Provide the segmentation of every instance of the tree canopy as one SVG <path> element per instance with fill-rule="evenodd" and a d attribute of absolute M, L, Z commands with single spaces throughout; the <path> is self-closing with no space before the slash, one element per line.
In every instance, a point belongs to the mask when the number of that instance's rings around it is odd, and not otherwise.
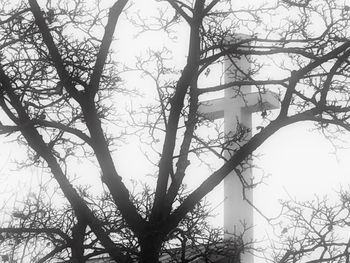
<path fill-rule="evenodd" d="M 58 186 L 58 192 L 66 201 L 65 207 L 53 208 L 50 198 L 44 198 L 42 187 L 23 204 L 22 208 L 12 214 L 13 223 L 0 229 L 2 240 L 21 243 L 41 239 L 48 243 L 41 258 L 35 258 L 38 262 L 57 261 L 85 262 L 90 256 L 104 254 L 117 262 L 157 262 L 166 249 L 171 253 L 171 241 L 182 245 L 183 249 L 198 242 L 203 246 L 213 236 L 210 231 L 199 235 L 193 223 L 207 213 L 201 202 L 231 171 L 240 171 L 256 149 L 281 128 L 301 121 L 311 121 L 330 138 L 350 129 L 349 67 L 350 44 L 349 35 L 350 7 L 338 0 L 274 1 L 252 5 L 224 0 L 179 0 L 150 1 L 153 9 L 148 14 L 137 10 L 138 1 L 118 0 L 108 6 L 98 0 L 94 4 L 83 1 L 48 1 L 25 0 L 12 2 L 1 1 L 0 16 L 1 47 L 0 74 L 0 134 L 13 138 L 27 147 L 28 158 L 24 165 L 41 168 Z M 242 96 L 247 86 L 262 95 L 271 90 L 275 91 L 281 104 L 277 114 L 271 115 L 269 111 L 261 111 L 267 125 L 251 138 L 247 137 L 249 130 L 240 128 L 234 133 L 226 134 L 199 111 L 203 97 L 231 88 L 236 96 Z M 155 186 L 136 193 L 127 187 L 113 155 L 124 140 L 136 134 L 147 149 L 146 154 L 154 168 Z M 138 36 L 152 32 L 160 32 L 165 39 L 161 48 L 151 48 L 132 62 L 123 62 L 124 52 L 132 56 L 131 49 L 113 52 L 113 48 L 123 36 L 121 24 L 134 26 L 138 31 Z M 75 182 L 73 166 L 78 162 L 94 162 L 98 169 L 93 176 L 102 180 L 104 193 L 96 195 Z M 222 164 L 213 171 L 192 191 L 184 193 L 183 185 L 184 179 L 198 180 L 194 171 L 188 168 L 197 161 L 207 163 L 208 155 Z M 222 65 L 227 59 L 232 65 L 228 72 L 236 76 L 234 82 L 204 85 L 215 65 Z M 288 250 L 285 258 L 276 257 L 278 262 L 294 262 L 293 253 Z M 181 43 L 185 48 L 182 53 L 172 48 L 172 43 Z M 250 63 L 250 68 L 244 68 L 238 62 L 242 58 Z M 185 262 L 192 260 L 184 252 L 178 261 Z M 142 98 L 142 93 L 152 94 L 151 100 Z M 140 107 L 132 107 L 132 101 L 140 101 Z M 235 251 L 243 250 L 238 243 L 234 243 Z M 137 160 L 130 159 L 130 166 L 137 165 Z M 133 82 L 126 75 L 142 80 Z"/>

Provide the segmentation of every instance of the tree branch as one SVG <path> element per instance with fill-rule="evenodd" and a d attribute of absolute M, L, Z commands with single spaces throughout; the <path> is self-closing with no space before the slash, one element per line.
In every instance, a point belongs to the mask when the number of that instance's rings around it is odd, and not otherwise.
<path fill-rule="evenodd" d="M 221 1 L 219 0 L 214 0 L 205 8 L 203 13 L 206 14 L 208 14 L 215 5 L 219 2 Z"/>
<path fill-rule="evenodd" d="M 107 57 L 109 49 L 111 44 L 118 19 L 128 1 L 129 0 L 118 0 L 110 9 L 107 25 L 106 25 L 104 34 L 97 57 L 92 74 L 90 80 L 89 87 L 91 88 L 86 92 L 90 93 L 90 96 L 94 96 L 98 90 L 100 81 Z"/>
<path fill-rule="evenodd" d="M 48 260 L 52 258 L 55 254 L 61 251 L 67 247 L 65 246 L 58 246 L 56 247 L 51 251 L 43 257 L 38 260 L 37 263 L 44 263 Z"/>
<path fill-rule="evenodd" d="M 10 80 L 1 67 L 0 68 L 0 82 L 3 89 L 10 98 L 10 102 L 14 109 L 16 110 L 18 117 L 16 124 L 20 126 L 22 134 L 28 143 L 29 146 L 40 156 L 45 160 L 53 175 L 60 187 L 62 191 L 74 210 L 78 213 L 84 215 L 85 218 L 89 225 L 101 242 L 109 252 L 112 258 L 114 258 L 118 261 L 122 262 L 126 259 L 121 250 L 117 248 L 106 232 L 102 227 L 100 221 L 95 216 L 73 186 L 72 186 L 54 157 L 50 148 L 48 147 L 30 119 L 20 101 L 18 96 L 13 91 Z"/>
<path fill-rule="evenodd" d="M 185 19 L 188 24 L 191 24 L 192 20 L 192 18 L 186 14 L 182 8 L 176 3 L 178 1 L 171 0 L 167 0 L 167 1 L 175 10 L 177 12 Z"/>
<path fill-rule="evenodd" d="M 11 233 L 16 234 L 35 233 L 39 233 L 56 234 L 60 236 L 65 240 L 68 242 L 72 239 L 65 233 L 60 229 L 56 228 L 45 228 L 41 229 L 37 228 L 27 228 L 23 227 L 19 228 L 9 227 L 7 228 L 0 228 L 0 233 Z"/>
<path fill-rule="evenodd" d="M 167 186 L 169 177 L 169 173 L 172 168 L 173 153 L 175 147 L 177 130 L 182 109 L 184 105 L 184 99 L 188 89 L 193 79 L 198 73 L 198 66 L 200 46 L 200 34 L 199 30 L 202 20 L 202 13 L 204 6 L 204 0 L 197 0 L 194 8 L 194 12 L 190 35 L 190 46 L 188 56 L 187 63 L 177 84 L 174 96 L 171 99 L 171 109 L 169 114 L 167 130 L 163 146 L 161 158 L 159 165 L 159 171 L 154 202 L 151 215 L 151 220 L 159 220 L 162 215 L 165 211 L 163 208 L 164 206 L 164 198 L 166 194 Z"/>
<path fill-rule="evenodd" d="M 202 88 L 198 90 L 198 94 L 202 94 L 210 92 L 214 92 L 226 89 L 232 87 L 248 86 L 255 85 L 277 85 L 286 86 L 286 81 L 289 79 L 284 79 L 280 80 L 248 80 L 234 81 L 227 83 L 219 85 L 206 88 Z"/>
<path fill-rule="evenodd" d="M 288 115 L 288 111 L 292 97 L 293 94 L 297 84 L 300 79 L 314 69 L 326 62 L 337 57 L 340 53 L 344 52 L 350 47 L 350 41 L 349 41 L 336 48 L 325 55 L 309 63 L 309 64 L 302 68 L 296 71 L 292 71 L 291 76 L 289 79 L 289 84 L 285 95 L 284 98 L 281 103 L 281 108 L 280 113 L 277 119 L 286 117 Z M 345 52 L 347 53 L 347 55 L 350 51 Z"/>
<path fill-rule="evenodd" d="M 181 145 L 180 150 L 179 158 L 176 165 L 177 167 L 175 174 L 172 179 L 171 185 L 170 185 L 165 201 L 165 205 L 167 212 L 164 213 L 170 213 L 173 202 L 177 195 L 183 181 L 185 174 L 186 169 L 190 163 L 188 159 L 189 151 L 193 137 L 194 130 L 196 125 L 198 121 L 197 116 L 197 111 L 199 106 L 197 80 L 195 77 L 190 88 L 190 101 L 188 118 L 186 122 L 186 129 L 184 133 L 184 137 Z"/>
<path fill-rule="evenodd" d="M 81 96 L 73 83 L 71 78 L 65 67 L 64 63 L 57 47 L 55 44 L 52 36 L 44 18 L 41 10 L 36 0 L 29 0 L 30 7 L 35 19 L 35 21 L 42 35 L 43 40 L 47 47 L 50 55 L 58 74 L 61 81 L 63 85 L 66 89 L 69 94 L 79 103 Z"/>
<path fill-rule="evenodd" d="M 37 119 L 32 119 L 33 123 L 41 126 L 48 127 L 56 128 L 62 131 L 72 134 L 76 136 L 91 146 L 92 146 L 91 138 L 85 134 L 85 133 L 80 130 L 73 128 L 61 123 L 50 121 L 43 120 Z M 1 129 L 1 125 L 0 127 Z"/>
<path fill-rule="evenodd" d="M 8 135 L 21 130 L 20 129 L 18 126 L 3 125 L 0 121 L 0 134 L 8 134 Z"/>
<path fill-rule="evenodd" d="M 53 60 L 56 69 L 62 82 L 66 88 L 68 92 L 82 107 L 84 115 L 91 137 L 91 146 L 92 144 L 103 173 L 103 178 L 119 208 L 122 210 L 123 214 L 128 222 L 136 232 L 143 227 L 143 221 L 132 204 L 129 198 L 129 194 L 126 188 L 117 174 L 112 160 L 108 148 L 95 107 L 93 96 L 88 96 L 88 99 L 84 99 L 80 93 L 75 87 L 68 73 L 65 69 L 63 61 L 54 42 L 39 6 L 36 0 L 29 0 L 29 2 L 37 24 L 42 34 L 45 43 Z M 120 0 L 112 7 L 102 45 L 96 63 L 96 68 L 91 79 L 91 85 L 98 85 L 107 54 L 109 46 L 111 42 L 118 16 L 128 0 Z"/>
<path fill-rule="evenodd" d="M 196 189 L 189 195 L 171 215 L 166 223 L 165 228 L 171 229 L 175 227 L 188 212 L 192 210 L 197 203 L 206 195 L 211 191 L 238 165 L 243 161 L 268 138 L 282 127 L 298 122 L 308 120 L 313 120 L 313 116 L 319 111 L 315 108 L 308 111 L 289 117 L 273 121 L 244 145 L 239 149 L 237 151 L 233 157 L 229 160 L 210 176 Z"/>

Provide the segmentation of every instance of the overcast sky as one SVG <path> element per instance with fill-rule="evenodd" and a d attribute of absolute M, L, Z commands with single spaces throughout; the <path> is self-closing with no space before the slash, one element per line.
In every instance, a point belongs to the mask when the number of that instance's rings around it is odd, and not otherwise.
<path fill-rule="evenodd" d="M 261 156 L 254 161 L 268 177 L 254 192 L 254 203 L 268 216 L 275 216 L 278 212 L 278 200 L 292 197 L 300 200 L 312 198 L 316 195 L 335 195 L 335 191 L 341 188 L 347 189 L 350 182 L 350 149 L 342 149 L 335 154 L 331 143 L 322 136 L 319 131 L 313 131 L 314 127 L 310 122 L 286 127 L 279 131 L 264 143 L 255 154 Z M 18 147 L 13 144 L 1 144 L 0 158 L 1 178 L 0 182 L 9 194 L 14 189 L 20 189 L 29 184 L 27 180 L 30 175 L 23 175 L 23 171 L 13 171 L 16 167 L 10 163 L 17 155 L 25 159 L 25 152 L 23 147 Z M 134 179 L 143 178 L 151 171 L 151 167 L 140 151 L 136 140 L 131 140 L 116 153 L 117 166 L 121 175 Z M 121 24 L 118 28 L 118 40 L 115 48 L 120 59 L 127 59 L 131 54 L 123 51 L 132 50 L 137 56 L 144 46 L 155 47 L 163 45 L 163 41 L 154 41 L 155 37 L 154 33 L 150 33 L 135 40 L 128 26 Z M 167 47 L 174 48 L 179 55 L 187 47 L 185 38 L 179 38 L 177 42 Z M 218 187 L 210 196 L 214 206 L 219 204 L 223 199 L 222 189 Z M 345 141 L 344 146 L 349 147 L 350 135 L 346 134 L 341 137 Z M 145 12 L 152 7 L 148 3 L 144 4 L 138 3 Z M 175 55 L 176 63 L 181 64 L 186 59 Z M 222 218 L 220 214 L 215 222 L 220 226 Z M 263 220 L 258 216 L 255 224 L 263 224 Z M 260 119 L 256 118 L 255 126 L 260 125 Z M 41 174 L 35 173 L 33 178 L 39 178 Z M 139 81 L 135 80 L 131 84 L 137 86 Z M 130 165 L 131 159 L 139 165 Z M 198 167 L 198 171 L 206 168 Z M 24 181 L 23 176 L 29 176 Z M 257 175 L 262 171 L 256 170 Z M 222 210 L 218 209 L 219 214 Z"/>

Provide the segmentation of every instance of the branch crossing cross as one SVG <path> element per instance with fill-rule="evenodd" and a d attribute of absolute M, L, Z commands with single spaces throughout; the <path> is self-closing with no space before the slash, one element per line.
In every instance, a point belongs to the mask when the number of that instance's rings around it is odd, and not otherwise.
<path fill-rule="evenodd" d="M 270 110 L 279 108 L 280 104 L 276 96 L 273 92 L 267 91 L 265 93 L 251 92 L 251 86 L 245 86 L 239 90 L 235 87 L 225 89 L 223 98 L 215 99 L 201 102 L 199 109 L 200 114 L 211 120 L 222 118 L 224 119 L 224 129 L 225 135 L 232 135 L 236 133 L 238 124 L 248 129 L 247 139 L 251 139 L 252 123 L 252 115 L 254 112 Z M 238 176 L 232 171 L 224 180 L 224 223 L 225 239 L 231 239 L 236 235 L 242 234 L 245 227 L 253 227 L 253 208 L 243 197 L 243 187 Z M 233 81 L 237 80 L 237 71 L 234 67 L 238 66 L 241 71 L 248 72 L 249 64 L 246 58 L 240 58 L 239 61 L 236 61 L 234 66 L 231 61 L 226 58 L 225 67 L 225 83 L 229 83 Z M 254 263 L 254 258 L 251 253 L 246 253 L 241 256 L 242 263 Z M 243 178 L 250 183 L 253 178 L 251 168 L 247 168 L 242 173 Z M 244 235 L 243 242 L 249 242 L 253 240 L 253 230 L 250 228 Z M 252 202 L 253 200 L 253 191 L 250 189 L 245 189 L 245 197 Z M 230 153 L 225 151 L 225 158 L 230 158 Z M 233 146 L 232 150 L 238 146 Z"/>

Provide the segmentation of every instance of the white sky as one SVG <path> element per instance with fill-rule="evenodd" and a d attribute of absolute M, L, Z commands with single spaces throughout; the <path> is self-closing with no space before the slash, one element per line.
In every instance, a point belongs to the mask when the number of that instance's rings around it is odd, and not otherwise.
<path fill-rule="evenodd" d="M 347 188 L 350 182 L 350 149 L 339 150 L 337 157 L 332 153 L 333 149 L 328 141 L 317 131 L 312 131 L 313 127 L 310 123 L 302 123 L 284 128 L 269 138 L 258 150 L 260 157 L 256 162 L 266 174 L 270 175 L 264 185 L 260 185 L 254 192 L 254 203 L 268 216 L 274 216 L 278 211 L 278 200 L 282 198 L 288 198 L 288 193 L 292 198 L 309 199 L 316 195 L 333 195 L 340 187 Z M 31 175 L 23 175 L 21 171 L 10 171 L 16 167 L 9 162 L 19 155 L 23 158 L 25 153 L 15 145 L 1 144 L 4 138 L 0 137 L 0 170 L 0 181 L 5 193 L 13 193 L 13 189 L 22 189 L 28 186 L 28 181 L 22 177 Z M 132 175 L 138 175 L 142 177 L 152 169 L 140 151 L 136 141 L 131 140 L 129 144 L 121 148 L 116 154 L 117 166 L 121 175 L 128 177 Z M 165 41 L 153 41 L 155 38 L 159 40 L 159 36 L 152 33 L 135 40 L 129 26 L 123 23 L 118 26 L 119 32 L 116 50 L 119 50 L 118 55 L 121 60 L 128 59 L 146 47 L 161 47 Z M 175 56 L 178 64 L 182 64 L 185 58 L 176 54 L 182 54 L 187 47 L 186 39 L 179 38 L 177 44 L 169 44 L 167 48 L 177 50 Z M 220 186 L 212 195 L 215 206 L 224 197 Z M 138 3 L 144 12 L 153 7 L 147 3 L 143 5 Z M 257 214 L 256 219 L 256 225 L 263 224 L 263 220 Z M 350 134 L 341 136 L 346 142 L 350 144 Z M 138 165 L 129 165 L 131 160 Z M 219 214 L 217 222 L 222 222 Z M 133 85 L 138 86 L 139 84 L 136 80 Z M 40 177 L 40 174 L 35 174 L 34 178 Z M 135 180 L 139 176 L 132 176 Z M 144 87 L 146 92 L 148 87 Z"/>
<path fill-rule="evenodd" d="M 254 199 L 255 205 L 261 209 L 267 216 L 275 216 L 279 211 L 279 199 L 297 198 L 299 200 L 311 199 L 316 195 L 330 195 L 334 197 L 340 188 L 347 189 L 350 182 L 350 149 L 338 150 L 337 155 L 334 154 L 334 149 L 329 141 L 324 138 L 319 132 L 314 130 L 314 126 L 310 123 L 299 123 L 282 129 L 272 136 L 258 149 L 257 154 L 261 157 L 254 162 L 269 176 L 264 182 L 266 183 L 259 186 L 254 192 Z M 154 32 L 149 35 L 144 35 L 142 41 L 138 40 L 133 40 L 135 50 L 139 50 L 139 42 L 143 46 L 147 45 L 155 47 L 161 46 L 161 37 L 154 41 Z M 180 38 L 187 35 L 185 33 L 179 35 L 177 44 L 167 43 L 169 48 L 177 52 L 174 57 L 179 59 L 178 53 L 183 53 L 186 48 L 186 38 Z M 133 171 L 132 174 L 142 174 L 147 166 L 147 162 L 140 153 L 139 165 L 132 167 Z M 211 195 L 214 205 L 223 200 L 223 193 L 220 185 Z M 130 145 L 130 148 L 125 147 L 119 156 L 134 156 L 137 145 Z M 350 134 L 340 136 L 346 142 L 343 144 L 345 148 L 350 145 Z M 119 168 L 123 171 L 130 171 L 130 167 L 127 162 L 121 162 Z M 140 10 L 152 11 L 152 5 L 145 4 Z M 265 223 L 257 213 L 256 216 L 256 224 L 259 225 Z M 125 39 L 121 38 L 121 42 L 130 45 L 129 39 Z M 218 215 L 217 223 L 222 221 L 221 215 Z M 260 121 L 259 118 L 255 118 L 257 127 Z M 257 0 L 252 0 L 251 3 L 257 3 Z M 183 64 L 181 57 L 178 63 Z M 201 167 L 198 171 L 205 168 Z M 257 174 L 261 171 L 255 171 Z"/>

